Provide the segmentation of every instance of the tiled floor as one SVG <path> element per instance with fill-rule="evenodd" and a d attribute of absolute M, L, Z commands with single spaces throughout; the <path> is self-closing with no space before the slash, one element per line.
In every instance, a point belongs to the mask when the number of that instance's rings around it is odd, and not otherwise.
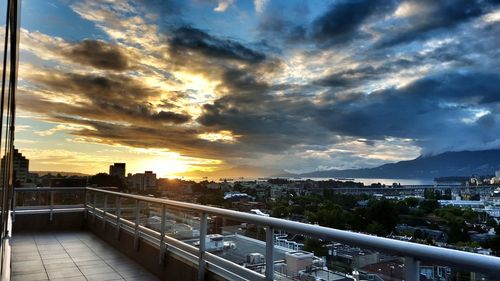
<path fill-rule="evenodd" d="M 89 232 L 57 232 L 53 233 L 42 233 L 14 234 L 12 241 L 12 272 L 11 276 L 13 281 L 20 280 L 26 281 L 43 280 L 67 280 L 71 281 L 88 280 L 104 281 L 109 280 L 160 280 L 145 269 Z"/>

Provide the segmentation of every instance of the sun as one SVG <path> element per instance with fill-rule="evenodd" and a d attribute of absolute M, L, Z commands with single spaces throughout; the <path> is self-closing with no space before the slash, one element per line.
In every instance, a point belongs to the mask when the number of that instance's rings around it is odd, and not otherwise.
<path fill-rule="evenodd" d="M 177 159 L 169 157 L 159 157 L 155 158 L 141 161 L 139 164 L 140 167 L 143 167 L 144 171 L 152 171 L 157 174 L 158 177 L 170 177 L 175 176 L 175 174 L 186 172 L 190 170 L 190 166 L 186 163 L 180 159 Z"/>

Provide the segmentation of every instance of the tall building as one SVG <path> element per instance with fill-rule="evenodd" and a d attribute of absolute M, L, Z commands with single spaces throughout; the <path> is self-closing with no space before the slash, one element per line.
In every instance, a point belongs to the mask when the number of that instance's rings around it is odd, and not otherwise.
<path fill-rule="evenodd" d="M 114 165 L 110 165 L 109 170 L 109 174 L 112 176 L 117 176 L 122 179 L 125 179 L 126 164 L 124 163 L 114 163 Z"/>
<path fill-rule="evenodd" d="M 18 149 L 14 149 L 13 158 L 13 174 L 14 186 L 23 186 L 27 184 L 29 175 L 29 160 L 18 151 Z M 3 174 L 5 162 L 5 155 L 1 160 L 1 171 L 0 180 L 4 181 L 3 180 Z"/>

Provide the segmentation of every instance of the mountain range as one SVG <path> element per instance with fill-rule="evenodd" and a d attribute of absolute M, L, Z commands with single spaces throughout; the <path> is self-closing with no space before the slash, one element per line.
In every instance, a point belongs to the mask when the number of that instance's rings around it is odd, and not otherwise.
<path fill-rule="evenodd" d="M 331 170 L 318 171 L 297 175 L 301 177 L 322 178 L 339 177 L 362 178 L 383 178 L 416 179 L 432 179 L 437 177 L 458 176 L 483 175 L 491 175 L 500 170 L 500 150 L 484 150 L 480 151 L 471 151 L 449 152 L 434 155 L 422 156 L 412 160 L 402 161 L 395 163 L 391 163 L 372 168 L 340 170 L 333 169 Z"/>
<path fill-rule="evenodd" d="M 422 155 L 415 159 L 385 164 L 377 167 L 356 169 L 338 170 L 334 169 L 298 174 L 292 174 L 279 169 L 272 169 L 247 165 L 237 166 L 226 169 L 211 172 L 197 171 L 191 171 L 180 174 L 180 176 L 191 178 L 199 178 L 206 177 L 210 180 L 216 180 L 220 178 L 230 178 L 237 180 L 242 178 L 249 179 L 277 177 L 323 178 L 337 178 L 341 177 L 350 178 L 380 178 L 403 179 L 433 179 L 437 177 L 469 176 L 474 175 L 491 175 L 500 170 L 500 149 L 498 150 L 466 151 L 454 152 L 448 152 L 432 155 Z"/>

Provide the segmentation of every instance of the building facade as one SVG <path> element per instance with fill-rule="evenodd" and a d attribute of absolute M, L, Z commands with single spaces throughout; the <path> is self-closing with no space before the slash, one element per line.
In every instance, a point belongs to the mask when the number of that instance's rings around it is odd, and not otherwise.
<path fill-rule="evenodd" d="M 127 177 L 127 182 L 128 188 L 132 190 L 141 191 L 156 190 L 157 188 L 157 181 L 156 174 L 151 171 L 146 171 L 143 173 L 137 173 L 133 175 L 128 174 L 130 175 Z"/>
<path fill-rule="evenodd" d="M 29 160 L 18 151 L 18 149 L 14 149 L 13 156 L 13 174 L 14 186 L 24 186 L 28 183 L 29 173 Z M 3 174 L 5 162 L 5 155 L 1 160 L 1 167 L 2 175 L 1 173 L 0 178 L 3 182 Z"/>
<path fill-rule="evenodd" d="M 109 170 L 109 175 L 118 177 L 121 179 L 125 179 L 126 165 L 125 163 L 115 163 L 112 165 L 110 165 Z"/>

